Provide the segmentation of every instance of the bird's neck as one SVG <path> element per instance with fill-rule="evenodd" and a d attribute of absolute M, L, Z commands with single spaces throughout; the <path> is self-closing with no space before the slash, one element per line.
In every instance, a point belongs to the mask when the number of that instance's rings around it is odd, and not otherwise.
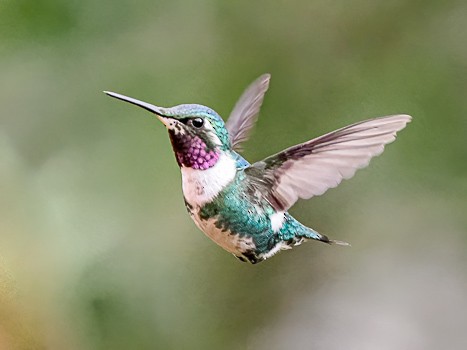
<path fill-rule="evenodd" d="M 169 134 L 177 162 L 180 167 L 186 167 L 198 170 L 205 170 L 213 167 L 218 161 L 220 156 L 221 150 L 218 146 L 211 142 L 206 142 L 200 136 L 187 133 L 183 133 L 179 131 L 170 131 Z"/>
<path fill-rule="evenodd" d="M 214 165 L 206 169 L 201 170 L 186 166 L 181 166 L 183 193 L 186 201 L 191 205 L 195 207 L 200 207 L 216 198 L 222 190 L 233 181 L 237 173 L 236 161 L 232 156 L 230 152 L 220 151 L 218 158 Z"/>

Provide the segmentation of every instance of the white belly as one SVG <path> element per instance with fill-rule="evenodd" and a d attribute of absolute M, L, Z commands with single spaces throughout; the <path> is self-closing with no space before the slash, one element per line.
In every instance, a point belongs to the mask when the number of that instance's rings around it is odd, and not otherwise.
<path fill-rule="evenodd" d="M 199 216 L 199 211 L 201 207 L 215 199 L 221 190 L 233 181 L 237 172 L 235 161 L 228 155 L 224 153 L 219 158 L 218 162 L 211 168 L 204 170 L 200 170 L 184 167 L 181 168 L 183 193 L 186 201 L 191 207 L 191 216 L 198 228 L 206 234 L 213 241 L 227 251 L 238 256 L 245 252 L 254 250 L 255 246 L 251 237 L 242 237 L 238 234 L 233 234 L 229 231 L 223 231 L 215 226 L 215 219 L 201 220 Z"/>
<path fill-rule="evenodd" d="M 200 219 L 197 211 L 193 213 L 192 218 L 197 226 L 202 231 L 212 240 L 217 244 L 227 251 L 233 254 L 238 256 L 242 255 L 242 253 L 253 250 L 255 249 L 255 245 L 251 237 L 242 236 L 242 237 L 238 234 L 233 234 L 229 231 L 223 231 L 215 226 L 215 220 L 211 218 L 207 220 L 202 220 Z"/>

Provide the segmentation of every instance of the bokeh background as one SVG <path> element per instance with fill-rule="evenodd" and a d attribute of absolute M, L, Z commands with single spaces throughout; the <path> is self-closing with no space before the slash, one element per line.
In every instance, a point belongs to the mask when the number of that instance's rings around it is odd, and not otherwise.
<path fill-rule="evenodd" d="M 185 1 L 115 0 L 109 1 L 1 0 L 0 9 L 0 349 L 441 349 L 467 349 L 467 1 L 368 0 L 346 1 Z M 164 107 L 187 102 L 209 105 L 226 118 L 238 97 L 249 83 L 265 71 L 273 77 L 253 139 L 246 145 L 245 156 L 253 161 L 335 129 L 366 118 L 398 113 L 410 113 L 415 119 L 371 166 L 321 197 L 299 202 L 291 211 L 300 220 L 326 235 L 353 243 L 351 248 L 333 247 L 311 242 L 256 266 L 241 263 L 208 240 L 193 224 L 184 209 L 179 174 L 164 127 L 147 112 L 104 96 L 102 90 L 114 90 Z"/>

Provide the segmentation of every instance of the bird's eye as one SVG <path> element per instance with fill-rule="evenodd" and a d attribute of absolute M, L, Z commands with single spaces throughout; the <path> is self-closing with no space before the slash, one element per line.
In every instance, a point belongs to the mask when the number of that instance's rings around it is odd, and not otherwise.
<path fill-rule="evenodd" d="M 190 124 L 196 128 L 201 128 L 203 126 L 204 122 L 205 121 L 201 118 L 195 118 L 190 120 Z"/>

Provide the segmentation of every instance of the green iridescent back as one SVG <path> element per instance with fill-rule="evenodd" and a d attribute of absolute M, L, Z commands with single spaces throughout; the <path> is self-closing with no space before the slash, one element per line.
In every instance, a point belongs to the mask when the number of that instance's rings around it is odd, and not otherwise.
<path fill-rule="evenodd" d="M 298 238 L 316 238 L 317 233 L 300 223 L 289 214 L 285 212 L 285 221 L 281 228 L 278 232 L 274 232 L 271 226 L 270 216 L 275 213 L 273 206 L 265 200 L 256 200 L 257 196 L 254 195 L 255 188 L 251 186 L 250 181 L 245 181 L 247 176 L 243 170 L 239 170 L 233 182 L 229 185 L 211 202 L 204 205 L 201 209 L 200 214 L 200 218 L 204 221 L 215 217 L 215 224 L 217 228 L 231 234 L 237 234 L 242 237 L 247 236 L 252 238 L 256 247 L 255 254 L 258 255 L 270 251 L 278 242 L 283 241 L 292 243 Z"/>

